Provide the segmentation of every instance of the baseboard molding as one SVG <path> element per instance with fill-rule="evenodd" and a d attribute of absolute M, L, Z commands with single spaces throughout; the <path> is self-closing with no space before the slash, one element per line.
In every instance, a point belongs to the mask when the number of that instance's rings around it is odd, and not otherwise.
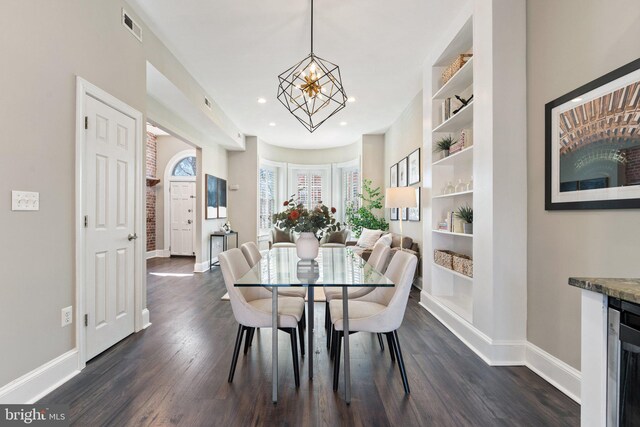
<path fill-rule="evenodd" d="M 158 256 L 157 253 L 158 251 L 156 250 L 152 250 L 154 251 L 147 251 L 146 254 L 146 259 L 149 259 L 154 258 Z"/>
<path fill-rule="evenodd" d="M 195 263 L 194 266 L 194 272 L 197 273 L 202 273 L 208 271 L 210 267 L 210 262 L 211 261 L 207 260 L 206 261 L 199 263 Z M 216 257 L 212 259 L 213 263 L 214 263 L 218 261 L 218 257 Z"/>
<path fill-rule="evenodd" d="M 170 257 L 170 251 L 165 249 L 159 249 L 157 250 L 151 251 L 147 251 L 146 254 L 146 259 L 149 259 L 157 257 L 167 258 Z"/>
<path fill-rule="evenodd" d="M 515 366 L 524 365 L 524 358 L 526 345 L 526 341 L 521 341 L 493 340 L 472 325 L 464 319 L 436 300 L 432 298 L 428 293 L 422 291 L 420 304 L 464 343 L 490 366 Z"/>
<path fill-rule="evenodd" d="M 150 319 L 150 313 L 147 307 L 142 312 L 142 329 L 145 329 L 151 326 Z"/>
<path fill-rule="evenodd" d="M 528 341 L 526 351 L 526 366 L 573 400 L 580 404 L 581 400 L 580 396 L 581 392 L 581 372 L 552 355 L 529 342 Z"/>
<path fill-rule="evenodd" d="M 527 341 L 505 341 L 493 340 L 465 320 L 426 293 L 422 291 L 420 304 L 484 361 L 491 366 L 526 366 L 538 375 L 576 402 L 580 403 L 580 394 L 581 372 Z"/>
<path fill-rule="evenodd" d="M 79 373 L 79 352 L 75 349 L 63 354 L 4 386 L 0 388 L 0 403 L 5 404 L 30 404 L 35 402 L 55 389 Z"/>

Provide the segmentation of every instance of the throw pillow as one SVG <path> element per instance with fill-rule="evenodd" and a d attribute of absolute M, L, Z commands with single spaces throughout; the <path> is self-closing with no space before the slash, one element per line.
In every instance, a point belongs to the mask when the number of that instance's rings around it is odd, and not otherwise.
<path fill-rule="evenodd" d="M 360 237 L 357 242 L 357 246 L 364 248 L 370 249 L 374 246 L 376 242 L 380 237 L 384 231 L 378 230 L 370 230 L 362 227 L 362 231 Z"/>
<path fill-rule="evenodd" d="M 287 242 L 291 242 L 292 241 L 290 233 L 287 231 L 279 229 L 274 227 L 273 230 L 273 243 Z"/>
<path fill-rule="evenodd" d="M 329 234 L 327 243 L 336 243 L 345 244 L 348 234 L 348 230 L 344 230 L 336 231 Z"/>
<path fill-rule="evenodd" d="M 403 247 L 405 249 L 409 249 L 411 248 L 413 244 L 413 240 L 412 238 L 405 235 L 402 239 Z M 392 239 L 392 243 L 391 248 L 400 247 L 401 237 L 399 234 L 393 234 Z"/>
<path fill-rule="evenodd" d="M 392 235 L 389 233 L 383 235 L 377 240 L 376 244 L 379 243 L 381 243 L 385 245 L 386 246 L 390 247 L 392 243 Z"/>

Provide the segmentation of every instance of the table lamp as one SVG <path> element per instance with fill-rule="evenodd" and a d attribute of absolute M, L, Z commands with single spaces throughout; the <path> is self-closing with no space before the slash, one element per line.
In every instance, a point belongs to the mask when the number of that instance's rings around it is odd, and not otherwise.
<path fill-rule="evenodd" d="M 397 208 L 401 209 L 418 207 L 416 193 L 416 188 L 410 187 L 393 187 L 386 189 L 385 206 L 387 208 Z M 403 240 L 402 211 L 399 211 L 401 241 L 400 249 L 403 250 Z"/>

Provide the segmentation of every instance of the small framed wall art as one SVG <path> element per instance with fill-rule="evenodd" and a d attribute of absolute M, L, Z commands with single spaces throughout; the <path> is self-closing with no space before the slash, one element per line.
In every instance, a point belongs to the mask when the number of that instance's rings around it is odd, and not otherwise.
<path fill-rule="evenodd" d="M 420 182 L 420 147 L 414 151 L 408 156 L 408 185 L 412 185 Z"/>
<path fill-rule="evenodd" d="M 408 208 L 408 220 L 411 221 L 415 221 L 419 222 L 421 219 L 421 194 L 420 187 L 416 187 L 415 189 L 416 193 L 417 207 L 413 208 Z"/>
<path fill-rule="evenodd" d="M 408 160 L 406 156 L 405 158 L 399 161 L 398 164 L 398 187 L 406 187 L 407 185 Z"/>

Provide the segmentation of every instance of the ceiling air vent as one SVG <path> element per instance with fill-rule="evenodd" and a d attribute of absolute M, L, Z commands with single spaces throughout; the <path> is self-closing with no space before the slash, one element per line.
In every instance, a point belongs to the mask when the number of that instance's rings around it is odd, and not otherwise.
<path fill-rule="evenodd" d="M 211 110 L 212 108 L 212 106 L 210 101 L 205 95 L 204 100 L 204 102 L 207 107 L 207 108 Z"/>
<path fill-rule="evenodd" d="M 122 10 L 122 24 L 140 41 L 142 41 L 142 30 L 139 24 L 135 22 L 131 16 L 126 12 L 124 8 Z"/>

